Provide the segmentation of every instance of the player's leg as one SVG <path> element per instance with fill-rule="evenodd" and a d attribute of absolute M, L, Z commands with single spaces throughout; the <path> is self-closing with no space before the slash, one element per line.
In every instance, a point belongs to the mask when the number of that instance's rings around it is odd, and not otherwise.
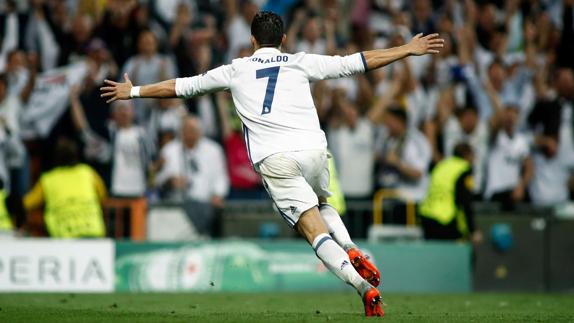
<path fill-rule="evenodd" d="M 363 254 L 357 246 L 353 242 L 339 214 L 332 206 L 327 203 L 327 199 L 324 197 L 319 197 L 319 208 L 321 216 L 325 222 L 331 235 L 335 240 L 345 251 L 348 255 L 354 267 L 360 275 L 375 287 L 379 285 L 380 281 L 380 273 L 376 266 L 372 263 L 367 255 Z"/>
<path fill-rule="evenodd" d="M 380 306 L 381 300 L 380 294 L 377 289 L 361 277 L 357 271 L 351 265 L 350 260 L 347 254 L 331 237 L 327 232 L 327 228 L 316 206 L 302 213 L 295 227 L 300 234 L 311 244 L 317 255 L 322 261 L 328 269 L 336 275 L 342 280 L 351 285 L 358 291 L 362 298 L 364 303 L 366 316 L 383 316 L 384 314 Z"/>
<path fill-rule="evenodd" d="M 325 222 L 330 233 L 334 240 L 346 251 L 352 248 L 356 248 L 356 246 L 353 242 L 340 216 L 333 206 L 327 203 L 327 199 L 324 197 L 319 197 L 319 209 L 321 216 Z"/>
<path fill-rule="evenodd" d="M 313 247 L 318 258 L 338 277 L 355 288 L 363 297 L 366 315 L 382 315 L 380 308 L 380 296 L 377 290 L 361 277 L 353 267 L 346 253 L 331 237 L 317 207 L 318 203 L 318 198 L 313 189 L 301 172 L 307 164 L 313 164 L 310 160 L 319 158 L 311 153 L 310 155 L 293 153 L 280 153 L 270 156 L 255 166 L 262 177 L 264 185 L 276 205 L 279 212 L 289 225 L 298 230 L 301 234 Z"/>
<path fill-rule="evenodd" d="M 312 207 L 301 215 L 295 227 L 298 232 L 303 236 L 314 249 L 316 254 L 326 266 L 330 270 L 341 279 L 354 287 L 362 295 L 372 287 L 354 269 L 347 254 L 332 238 L 329 234 L 325 225 L 318 211 L 318 207 Z"/>

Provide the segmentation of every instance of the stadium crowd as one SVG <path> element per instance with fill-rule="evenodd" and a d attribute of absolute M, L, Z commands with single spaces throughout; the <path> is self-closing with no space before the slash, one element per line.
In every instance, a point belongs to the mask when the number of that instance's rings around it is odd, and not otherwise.
<path fill-rule="evenodd" d="M 395 188 L 404 199 L 419 202 L 426 197 L 432 166 L 451 155 L 456 144 L 467 141 L 474 151 L 474 190 L 476 200 L 497 201 L 510 210 L 515 202 L 555 206 L 572 200 L 574 193 L 574 71 L 574 9 L 572 0 L 450 0 L 442 1 L 420 0 L 251 0 L 32 0 L 26 1 L 0 0 L 0 179 L 11 194 L 25 196 L 40 173 L 51 167 L 52 148 L 64 138 L 73 139 L 80 148 L 81 158 L 98 172 L 112 197 L 145 197 L 152 201 L 193 201 L 195 209 L 223 208 L 225 199 L 258 199 L 266 196 L 258 176 L 252 169 L 243 139 L 242 127 L 234 111 L 230 94 L 224 92 L 191 99 L 137 100 L 106 104 L 98 91 L 105 78 L 121 80 L 127 72 L 134 84 L 140 85 L 176 77 L 191 76 L 251 54 L 250 21 L 259 9 L 280 13 L 286 22 L 287 40 L 282 51 L 337 55 L 401 45 L 418 33 L 439 33 L 447 41 L 440 55 L 412 57 L 382 69 L 350 78 L 314 83 L 312 90 L 319 117 L 334 157 L 342 190 L 347 200 L 371 200 L 376 188 Z M 35 79 L 48 71 L 80 62 L 85 64 L 86 74 L 79 82 L 67 84 L 66 109 L 44 136 L 25 136 L 20 119 L 40 102 L 29 100 L 39 88 Z"/>

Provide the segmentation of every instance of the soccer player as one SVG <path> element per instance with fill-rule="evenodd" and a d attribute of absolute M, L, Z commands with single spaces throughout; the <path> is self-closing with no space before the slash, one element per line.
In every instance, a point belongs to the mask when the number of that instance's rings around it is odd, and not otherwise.
<path fill-rule="evenodd" d="M 243 123 L 244 137 L 250 158 L 255 170 L 260 174 L 267 190 L 284 220 L 301 234 L 312 246 L 319 259 L 338 277 L 355 288 L 362 297 L 366 316 L 383 316 L 380 293 L 376 288 L 380 280 L 379 271 L 361 252 L 353 242 L 335 209 L 326 203 L 326 198 L 330 196 L 327 145 L 325 134 L 321 129 L 311 93 L 309 82 L 344 77 L 378 68 L 412 55 L 436 54 L 445 42 L 435 34 L 425 36 L 418 34 L 408 44 L 394 48 L 366 51 L 343 57 L 307 54 L 303 52 L 295 54 L 282 53 L 280 49 L 286 39 L 282 19 L 275 13 L 263 11 L 256 14 L 251 25 L 251 42 L 255 50 L 252 56 L 233 60 L 231 64 L 218 67 L 200 75 L 186 78 L 179 78 L 142 86 L 133 86 L 126 73 L 122 83 L 106 80 L 106 85 L 101 88 L 102 95 L 108 102 L 138 98 L 192 97 L 215 91 L 230 90 L 238 113 Z"/>

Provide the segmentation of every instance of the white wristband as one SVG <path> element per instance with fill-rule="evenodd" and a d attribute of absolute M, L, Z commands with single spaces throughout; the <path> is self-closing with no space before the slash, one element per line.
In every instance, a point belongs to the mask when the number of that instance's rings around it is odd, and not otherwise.
<path fill-rule="evenodd" d="M 140 92 L 141 86 L 132 86 L 130 93 L 130 97 L 133 98 L 139 98 L 140 96 Z"/>

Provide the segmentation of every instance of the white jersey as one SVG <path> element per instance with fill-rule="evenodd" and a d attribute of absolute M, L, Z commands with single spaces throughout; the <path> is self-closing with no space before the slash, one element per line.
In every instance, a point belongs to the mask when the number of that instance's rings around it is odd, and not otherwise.
<path fill-rule="evenodd" d="M 235 106 L 244 126 L 245 139 L 251 161 L 255 164 L 269 156 L 281 152 L 326 149 L 327 143 L 324 132 L 320 128 L 319 120 L 314 104 L 309 82 L 313 81 L 343 77 L 366 71 L 366 62 L 362 53 L 345 56 L 327 56 L 303 53 L 291 54 L 282 53 L 276 48 L 261 48 L 250 57 L 235 59 L 228 65 L 224 65 L 197 76 L 176 79 L 176 94 L 180 97 L 189 97 L 219 90 L 229 89 L 232 94 Z"/>

